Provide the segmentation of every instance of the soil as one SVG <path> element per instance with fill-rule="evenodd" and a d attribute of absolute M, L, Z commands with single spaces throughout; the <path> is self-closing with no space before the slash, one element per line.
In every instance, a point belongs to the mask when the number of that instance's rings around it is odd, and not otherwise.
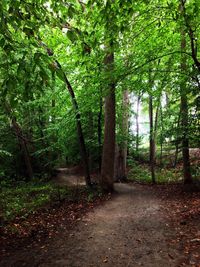
<path fill-rule="evenodd" d="M 177 233 L 180 229 L 175 227 L 170 221 L 169 214 L 171 210 L 166 210 L 166 199 L 162 199 L 160 193 L 154 187 L 136 184 L 119 184 L 115 185 L 116 192 L 110 199 L 83 216 L 75 225 L 72 229 L 68 229 L 60 225 L 57 235 L 50 239 L 48 238 L 41 243 L 35 244 L 30 243 L 23 247 L 16 248 L 4 257 L 0 263 L 0 267 L 20 267 L 24 266 L 31 267 L 49 267 L 53 266 L 64 267 L 98 267 L 102 266 L 109 267 L 135 267 L 139 266 L 156 267 L 200 266 L 200 262 L 194 260 L 199 258 L 193 257 L 191 262 L 188 255 L 184 250 L 179 238 L 177 242 Z M 186 227 L 185 222 L 183 222 L 183 227 Z M 169 208 L 171 204 L 167 204 Z M 197 238 L 194 242 L 198 242 Z"/>

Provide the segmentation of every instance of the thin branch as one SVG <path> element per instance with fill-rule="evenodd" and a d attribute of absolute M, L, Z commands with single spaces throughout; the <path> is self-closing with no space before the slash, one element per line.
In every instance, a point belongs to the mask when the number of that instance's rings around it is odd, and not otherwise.
<path fill-rule="evenodd" d="M 193 56 L 189 53 L 180 51 L 172 51 L 174 52 L 170 52 L 156 57 L 151 59 L 136 67 L 135 67 L 128 72 L 120 76 L 118 80 L 119 81 L 125 77 L 131 74 L 132 74 L 139 69 L 152 62 L 162 58 L 170 55 L 177 54 L 177 53 L 179 54 L 183 53 L 190 56 L 190 57 Z"/>
<path fill-rule="evenodd" d="M 182 9 L 183 19 L 184 17 L 186 28 L 187 26 L 188 33 L 190 40 L 192 53 L 192 57 L 194 62 L 196 66 L 200 73 L 200 62 L 197 57 L 197 45 L 195 44 L 195 40 L 194 31 L 188 21 L 188 17 L 186 13 L 186 9 L 185 6 L 186 0 L 181 0 Z"/>

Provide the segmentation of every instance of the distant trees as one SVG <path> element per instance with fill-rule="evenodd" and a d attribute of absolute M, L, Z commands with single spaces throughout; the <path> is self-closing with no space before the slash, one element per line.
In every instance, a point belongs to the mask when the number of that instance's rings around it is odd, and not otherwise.
<path fill-rule="evenodd" d="M 178 159 L 179 149 L 183 150 L 184 174 L 184 182 L 191 182 L 189 155 L 189 141 L 192 146 L 199 146 L 199 90 L 200 86 L 199 75 L 199 10 L 197 1 L 153 1 L 151 3 L 130 1 L 100 1 L 70 1 L 69 3 L 38 1 L 31 0 L 27 3 L 23 1 L 3 1 L 0 5 L 1 22 L 0 27 L 0 118 L 2 122 L 0 126 L 0 176 L 5 177 L 15 176 L 17 180 L 22 176 L 32 177 L 49 172 L 58 165 L 83 163 L 86 182 L 90 186 L 90 169 L 100 168 L 100 184 L 105 191 L 113 191 L 114 178 L 122 178 L 126 176 L 126 160 L 130 137 L 128 130 L 131 116 L 129 108 L 125 108 L 128 102 L 128 92 L 137 95 L 135 145 L 136 155 L 140 154 L 139 143 L 140 137 L 138 112 L 140 104 L 149 113 L 150 129 L 150 158 L 152 174 L 152 182 L 156 181 L 155 165 L 158 160 L 158 148 L 162 147 L 160 159 L 167 143 L 173 145 L 175 150 L 174 157 Z M 6 102 L 9 108 L 5 108 Z M 120 108 L 121 103 L 124 108 Z"/>

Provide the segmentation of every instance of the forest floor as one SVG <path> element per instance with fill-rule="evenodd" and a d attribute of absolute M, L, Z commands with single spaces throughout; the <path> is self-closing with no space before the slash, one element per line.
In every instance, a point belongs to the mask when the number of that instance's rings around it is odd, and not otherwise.
<path fill-rule="evenodd" d="M 106 201 L 101 202 L 92 209 L 87 209 L 82 215 L 75 213 L 75 223 L 68 228 L 69 220 L 62 215 L 62 221 L 57 221 L 56 231 L 52 234 L 48 234 L 37 240 L 30 236 L 22 242 L 20 246 L 10 246 L 8 250 L 3 252 L 0 262 L 0 267 L 23 267 L 21 266 L 34 267 L 38 266 L 43 267 L 60 266 L 71 267 L 98 267 L 102 266 L 131 267 L 144 266 L 151 267 L 170 267 L 187 266 L 200 267 L 200 197 L 199 193 L 188 193 L 183 192 L 180 185 L 158 185 L 158 186 L 135 184 L 121 184 L 115 184 L 116 192 Z M 79 212 L 82 208 L 79 203 Z M 49 217 L 52 220 L 56 217 Z M 54 212 L 60 212 L 59 209 Z"/>

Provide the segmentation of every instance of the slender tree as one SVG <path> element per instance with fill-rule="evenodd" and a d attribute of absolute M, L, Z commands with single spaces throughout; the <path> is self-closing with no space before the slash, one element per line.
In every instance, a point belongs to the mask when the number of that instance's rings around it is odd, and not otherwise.
<path fill-rule="evenodd" d="M 188 109 L 187 88 L 187 78 L 184 76 L 181 77 L 180 89 L 181 105 L 180 109 L 181 115 L 182 136 L 182 149 L 183 163 L 184 183 L 188 184 L 192 183 L 192 179 L 190 167 L 189 143 L 188 128 Z M 182 72 L 186 74 L 187 68 L 187 59 L 185 55 L 186 45 L 186 34 L 184 29 L 182 29 L 181 32 L 181 52 L 182 52 L 181 56 L 181 60 L 180 67 Z M 184 9 L 184 5 L 185 1 L 181 1 L 180 8 L 181 13 L 183 13 Z"/>

